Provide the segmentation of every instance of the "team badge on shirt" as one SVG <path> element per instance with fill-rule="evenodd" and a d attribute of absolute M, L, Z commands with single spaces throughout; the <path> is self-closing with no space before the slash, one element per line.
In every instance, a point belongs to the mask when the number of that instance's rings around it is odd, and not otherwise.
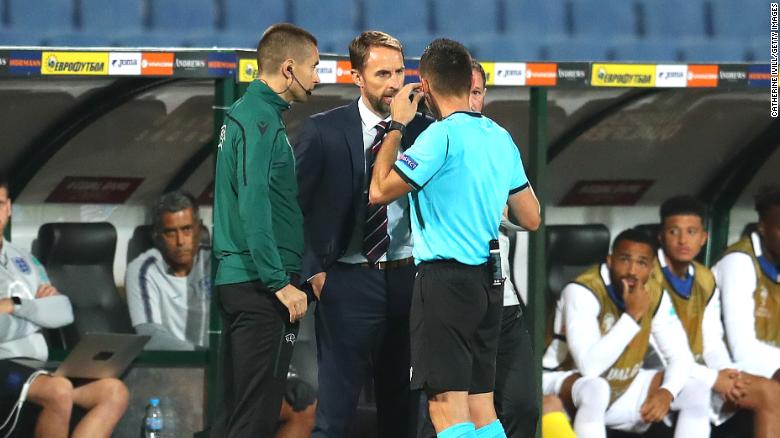
<path fill-rule="evenodd" d="M 12 260 L 18 269 L 18 270 L 24 274 L 28 274 L 32 271 L 28 263 L 23 258 L 19 257 L 11 257 Z"/>
<path fill-rule="evenodd" d="M 399 160 L 412 170 L 414 170 L 418 165 L 418 163 L 412 158 L 407 155 L 403 154 L 399 157 Z"/>

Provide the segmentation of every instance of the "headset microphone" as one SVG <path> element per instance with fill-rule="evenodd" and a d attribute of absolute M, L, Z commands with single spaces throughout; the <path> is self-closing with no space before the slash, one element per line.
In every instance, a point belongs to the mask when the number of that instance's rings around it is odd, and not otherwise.
<path fill-rule="evenodd" d="M 287 70 L 298 85 L 303 89 L 307 96 L 311 96 L 312 94 L 312 90 L 304 87 L 297 78 L 294 73 L 293 70 L 292 66 L 287 66 Z"/>

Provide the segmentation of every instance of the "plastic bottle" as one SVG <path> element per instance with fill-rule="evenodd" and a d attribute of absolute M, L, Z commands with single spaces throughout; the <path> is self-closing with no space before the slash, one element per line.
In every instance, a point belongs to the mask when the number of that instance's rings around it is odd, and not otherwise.
<path fill-rule="evenodd" d="M 151 398 L 146 408 L 146 414 L 145 414 L 143 427 L 144 433 L 144 438 L 159 438 L 163 437 L 164 424 L 162 411 L 160 406 L 160 402 L 158 398 Z"/>

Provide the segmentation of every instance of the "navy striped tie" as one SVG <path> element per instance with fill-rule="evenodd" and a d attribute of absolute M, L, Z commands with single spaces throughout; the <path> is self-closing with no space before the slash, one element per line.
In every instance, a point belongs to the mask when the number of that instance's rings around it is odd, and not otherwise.
<path fill-rule="evenodd" d="M 389 237 L 387 233 L 387 224 L 388 222 L 386 205 L 374 205 L 367 201 L 366 216 L 366 220 L 364 225 L 363 254 L 367 259 L 369 263 L 374 264 L 387 252 L 389 245 Z M 375 159 L 380 149 L 388 123 L 383 121 L 376 125 L 376 135 L 371 146 L 368 156 L 370 165 L 367 173 L 367 177 L 370 185 Z"/>

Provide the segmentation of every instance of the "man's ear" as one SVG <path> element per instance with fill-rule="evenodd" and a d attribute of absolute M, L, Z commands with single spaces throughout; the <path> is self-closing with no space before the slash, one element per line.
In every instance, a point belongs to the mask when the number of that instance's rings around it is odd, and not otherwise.
<path fill-rule="evenodd" d="M 352 69 L 351 72 L 351 76 L 353 81 L 355 85 L 361 88 L 364 86 L 363 82 L 363 78 L 360 72 L 356 69 Z"/>
<path fill-rule="evenodd" d="M 293 73 L 292 72 L 294 64 L 294 60 L 290 58 L 291 59 L 287 59 L 281 64 L 280 69 L 280 73 L 285 79 L 289 79 L 291 78 Z"/>

